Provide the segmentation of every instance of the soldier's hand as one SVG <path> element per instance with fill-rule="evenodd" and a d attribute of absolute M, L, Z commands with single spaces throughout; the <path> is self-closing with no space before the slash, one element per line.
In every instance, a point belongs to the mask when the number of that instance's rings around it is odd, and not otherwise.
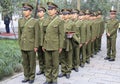
<path fill-rule="evenodd" d="M 88 43 L 89 42 L 85 42 L 86 46 Z"/>
<path fill-rule="evenodd" d="M 82 45 L 82 44 L 80 44 L 79 46 L 81 49 Z"/>
<path fill-rule="evenodd" d="M 107 36 L 110 36 L 109 32 L 108 34 L 107 32 Z"/>
<path fill-rule="evenodd" d="M 59 48 L 59 53 L 61 53 L 62 52 L 62 48 Z"/>
<path fill-rule="evenodd" d="M 38 48 L 34 48 L 34 51 L 37 52 Z"/>
<path fill-rule="evenodd" d="M 43 52 L 45 52 L 45 48 L 43 46 L 42 48 Z"/>

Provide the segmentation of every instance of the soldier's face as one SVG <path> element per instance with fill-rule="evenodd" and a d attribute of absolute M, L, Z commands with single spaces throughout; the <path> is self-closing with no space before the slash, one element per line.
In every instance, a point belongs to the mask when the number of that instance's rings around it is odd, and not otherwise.
<path fill-rule="evenodd" d="M 44 14 L 46 14 L 42 11 L 40 11 L 36 14 L 40 17 L 44 17 Z"/>
<path fill-rule="evenodd" d="M 110 14 L 110 18 L 114 19 L 116 16 L 115 14 Z"/>
<path fill-rule="evenodd" d="M 23 12 L 23 16 L 26 17 L 30 15 L 31 15 L 32 11 L 28 10 L 24 11 Z"/>
<path fill-rule="evenodd" d="M 57 11 L 56 9 L 50 9 L 52 10 L 48 10 L 48 14 L 51 16 L 55 15 Z"/>
<path fill-rule="evenodd" d="M 73 14 L 72 13 L 72 18 L 75 19 L 78 17 L 77 13 Z"/>
<path fill-rule="evenodd" d="M 65 15 L 63 15 L 63 17 L 65 20 L 69 19 L 69 15 L 67 14 Z"/>

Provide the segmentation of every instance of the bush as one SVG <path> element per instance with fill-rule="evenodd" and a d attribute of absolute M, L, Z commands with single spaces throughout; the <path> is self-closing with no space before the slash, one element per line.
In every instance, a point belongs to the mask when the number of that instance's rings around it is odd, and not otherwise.
<path fill-rule="evenodd" d="M 0 79 L 1 79 L 6 76 L 9 76 L 14 74 L 14 72 L 18 72 L 22 71 L 22 66 L 21 61 L 22 63 L 21 55 L 17 40 L 12 40 L 4 39 L 0 39 L 0 47 L 1 45 L 0 50 Z"/>

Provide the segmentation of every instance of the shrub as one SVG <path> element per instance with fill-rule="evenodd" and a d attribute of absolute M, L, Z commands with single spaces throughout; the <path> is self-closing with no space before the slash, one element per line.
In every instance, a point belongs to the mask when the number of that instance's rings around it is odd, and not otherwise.
<path fill-rule="evenodd" d="M 2 77 L 13 75 L 14 72 L 18 72 L 22 71 L 22 66 L 21 61 L 22 63 L 21 55 L 17 40 L 12 40 L 4 39 L 0 39 L 0 47 L 1 45 L 0 50 L 0 79 L 4 78 Z"/>

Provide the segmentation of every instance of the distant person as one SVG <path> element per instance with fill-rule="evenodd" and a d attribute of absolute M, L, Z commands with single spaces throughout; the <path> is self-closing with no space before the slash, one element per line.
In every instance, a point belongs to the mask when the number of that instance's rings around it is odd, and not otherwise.
<path fill-rule="evenodd" d="M 110 11 L 110 18 L 107 22 L 106 34 L 107 36 L 107 57 L 103 58 L 106 60 L 113 61 L 115 61 L 116 53 L 116 42 L 117 34 L 117 30 L 119 26 L 119 22 L 116 18 L 116 11 L 112 6 L 112 9 Z"/>
<path fill-rule="evenodd" d="M 6 33 L 10 33 L 10 27 L 9 26 L 10 22 L 10 18 L 7 14 L 4 18 L 4 22 L 6 31 Z"/>

